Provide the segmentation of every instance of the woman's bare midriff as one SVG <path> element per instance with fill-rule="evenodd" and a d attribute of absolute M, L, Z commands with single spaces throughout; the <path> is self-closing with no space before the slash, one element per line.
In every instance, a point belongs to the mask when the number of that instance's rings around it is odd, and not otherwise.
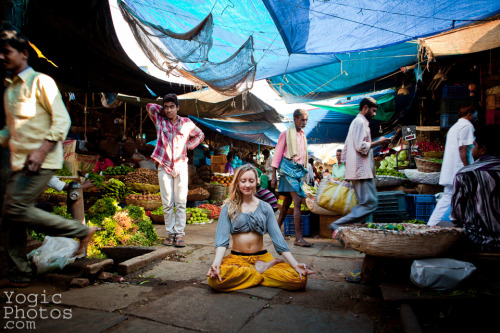
<path fill-rule="evenodd" d="M 250 254 L 259 252 L 260 251 L 265 250 L 263 239 L 263 236 L 257 233 L 253 232 L 248 232 L 246 233 L 232 234 L 232 250 L 238 252 Z"/>

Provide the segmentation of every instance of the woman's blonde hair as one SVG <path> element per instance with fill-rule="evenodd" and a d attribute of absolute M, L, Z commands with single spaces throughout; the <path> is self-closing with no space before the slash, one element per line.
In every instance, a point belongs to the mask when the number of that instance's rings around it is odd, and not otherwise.
<path fill-rule="evenodd" d="M 242 175 L 248 171 L 253 171 L 258 184 L 258 174 L 256 169 L 253 165 L 249 164 L 245 164 L 235 170 L 234 178 L 229 188 L 229 196 L 224 203 L 228 209 L 228 214 L 231 221 L 235 221 L 241 212 L 241 207 L 243 196 L 239 187 L 239 182 Z"/>

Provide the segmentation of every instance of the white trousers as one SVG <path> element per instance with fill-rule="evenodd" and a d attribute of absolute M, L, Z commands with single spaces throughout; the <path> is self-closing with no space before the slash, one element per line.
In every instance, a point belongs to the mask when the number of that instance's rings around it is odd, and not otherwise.
<path fill-rule="evenodd" d="M 446 185 L 448 186 L 444 186 L 444 191 L 442 196 L 437 203 L 435 208 L 428 222 L 427 221 L 427 225 L 431 226 L 435 226 L 436 225 L 441 221 L 448 208 L 451 206 L 451 202 L 453 193 L 453 185 Z"/>
<path fill-rule="evenodd" d="M 168 235 L 184 236 L 185 234 L 184 230 L 186 225 L 186 205 L 188 189 L 188 169 L 186 163 L 185 167 L 181 167 L 179 175 L 175 178 L 166 172 L 163 166 L 159 167 L 158 172 L 159 182 L 163 207 L 164 217 L 166 230 Z M 176 207 L 176 211 L 174 214 L 174 205 Z"/>

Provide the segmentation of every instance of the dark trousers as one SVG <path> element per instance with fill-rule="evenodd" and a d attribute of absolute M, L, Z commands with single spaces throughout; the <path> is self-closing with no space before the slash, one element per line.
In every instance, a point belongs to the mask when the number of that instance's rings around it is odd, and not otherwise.
<path fill-rule="evenodd" d="M 1 238 L 8 255 L 8 277 L 10 281 L 21 283 L 30 281 L 32 274 L 31 265 L 26 258 L 27 229 L 32 229 L 50 236 L 57 236 L 77 238 L 82 238 L 88 233 L 88 228 L 75 220 L 67 219 L 44 211 L 35 207 L 35 202 L 42 193 L 48 182 L 56 170 L 41 169 L 38 174 L 27 177 L 21 172 L 14 173 L 8 183 L 4 202 L 2 224 L 0 230 Z"/>

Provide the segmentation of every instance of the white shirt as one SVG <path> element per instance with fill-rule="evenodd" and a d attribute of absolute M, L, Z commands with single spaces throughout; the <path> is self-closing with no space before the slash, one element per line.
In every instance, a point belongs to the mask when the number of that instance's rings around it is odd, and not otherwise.
<path fill-rule="evenodd" d="M 368 121 L 362 114 L 358 114 L 356 118 L 351 123 L 342 154 L 341 160 L 345 162 L 345 180 L 369 179 L 374 178 L 374 168 L 373 153 L 371 147 L 371 135 Z"/>
<path fill-rule="evenodd" d="M 58 191 L 63 191 L 65 186 L 66 186 L 66 183 L 62 181 L 57 177 L 56 176 L 52 176 L 47 185 L 52 188 Z"/>
<path fill-rule="evenodd" d="M 472 145 L 475 139 L 474 136 L 474 128 L 472 124 L 468 119 L 460 118 L 450 129 L 447 134 L 444 157 L 440 175 L 439 184 L 443 186 L 448 186 L 453 185 L 455 176 L 459 169 L 465 166 L 464 165 L 460 157 L 459 148 L 461 146 L 467 146 Z"/>
<path fill-rule="evenodd" d="M 315 178 L 314 172 L 311 164 L 309 162 L 308 164 L 308 181 L 309 179 L 308 185 L 313 184 L 314 184 Z"/>

